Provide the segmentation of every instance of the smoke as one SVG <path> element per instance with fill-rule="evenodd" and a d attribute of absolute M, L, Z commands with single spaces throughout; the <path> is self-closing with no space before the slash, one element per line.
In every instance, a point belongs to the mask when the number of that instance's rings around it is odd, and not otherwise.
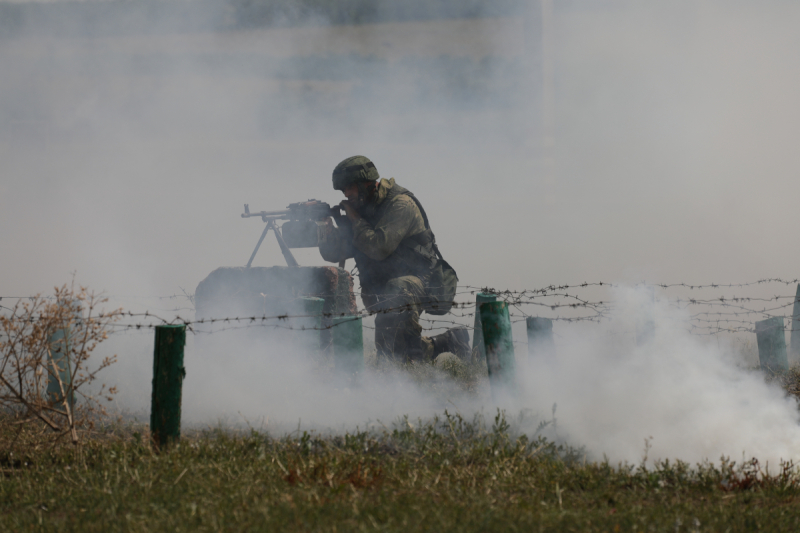
<path fill-rule="evenodd" d="M 298 349 L 297 343 L 277 342 L 250 344 L 240 342 L 231 342 L 227 352 L 196 349 L 187 353 L 187 367 L 196 369 L 186 379 L 184 402 L 185 422 L 191 425 L 212 426 L 218 423 L 240 427 L 245 424 L 279 434 L 285 431 L 313 429 L 319 432 L 339 431 L 368 426 L 390 427 L 399 419 L 406 416 L 415 423 L 441 413 L 446 409 L 471 414 L 481 398 L 488 396 L 488 390 L 482 390 L 476 395 L 465 392 L 446 372 L 423 365 L 409 372 L 390 367 L 380 368 L 370 366 L 356 378 L 339 372 L 330 361 L 320 362 L 320 358 Z"/>
<path fill-rule="evenodd" d="M 635 462 L 647 454 L 650 460 L 677 458 L 690 462 L 713 461 L 725 455 L 734 459 L 756 457 L 774 464 L 796 456 L 796 444 L 800 438 L 799 412 L 796 400 L 787 396 L 777 384 L 768 384 L 760 371 L 742 364 L 732 346 L 718 343 L 716 339 L 691 335 L 687 331 L 688 312 L 671 307 L 666 300 L 652 303 L 650 291 L 626 287 L 614 291 L 615 311 L 609 322 L 596 327 L 574 326 L 561 329 L 557 358 L 552 361 L 528 360 L 524 373 L 526 406 L 547 411 L 548 403 L 557 405 L 558 436 L 573 444 L 582 444 L 596 458 L 605 456 L 611 460 Z M 635 333 L 643 315 L 652 313 L 654 327 L 652 339 L 637 343 Z"/>
<path fill-rule="evenodd" d="M 541 49 L 521 6 L 492 17 L 333 25 L 324 14 L 291 14 L 284 27 L 239 29 L 232 23 L 215 28 L 219 6 L 196 2 L 195 25 L 162 20 L 151 32 L 109 31 L 74 24 L 66 34 L 2 20 L 0 58 L 4 79 L 0 92 L 0 296 L 22 296 L 44 291 L 71 278 L 110 295 L 110 306 L 191 318 L 191 302 L 182 297 L 218 266 L 244 265 L 262 229 L 260 222 L 238 218 L 243 203 L 270 211 L 310 197 L 337 204 L 341 196 L 330 188 L 330 171 L 343 158 L 361 152 L 422 199 L 443 253 L 466 285 L 518 289 L 589 280 L 738 281 L 774 276 L 793 278 L 799 258 L 790 241 L 797 195 L 800 68 L 800 7 L 792 1 L 760 2 L 554 2 L 555 128 L 554 167 L 543 161 L 541 137 Z M 560 431 L 599 454 L 636 460 L 652 435 L 652 456 L 713 457 L 722 453 L 789 457 L 795 424 L 791 403 L 725 358 L 725 350 L 670 331 L 672 316 L 660 316 L 651 348 L 594 343 L 603 330 L 563 329 L 557 370 L 527 369 L 524 407 L 547 413 L 556 402 Z M 223 356 L 201 358 L 190 339 L 185 410 L 192 421 L 243 412 L 249 417 L 351 425 L 364 420 L 440 411 L 444 403 L 394 375 L 354 388 L 324 386 L 313 365 L 287 348 L 236 347 Z M 149 400 L 152 348 L 151 333 L 130 331 L 114 335 L 102 349 L 121 355 L 114 373 L 125 409 L 145 410 Z M 284 264 L 271 236 L 257 256 L 254 265 Z M 301 265 L 323 264 L 316 249 L 295 251 Z M 465 412 L 493 407 L 457 402 Z M 769 423 L 773 439 L 756 437 Z"/>
<path fill-rule="evenodd" d="M 246 328 L 194 335 L 186 354 L 187 377 L 184 383 L 184 423 L 188 425 L 245 425 L 278 433 L 299 429 L 323 432 L 369 427 L 389 427 L 405 415 L 413 422 L 450 410 L 470 420 L 476 413 L 490 419 L 500 407 L 512 421 L 526 413 L 515 429 L 532 434 L 540 422 L 550 422 L 543 435 L 575 447 L 584 447 L 590 460 L 638 463 L 645 455 L 649 461 L 675 458 L 694 463 L 728 457 L 735 459 L 755 457 L 773 464 L 796 457 L 796 443 L 800 441 L 800 416 L 797 403 L 776 384 L 767 382 L 759 370 L 742 364 L 732 346 L 686 333 L 687 311 L 675 309 L 666 299 L 653 302 L 651 291 L 624 287 L 614 290 L 615 310 L 606 322 L 592 325 L 556 323 L 556 355 L 529 357 L 524 343 L 516 345 L 517 395 L 492 390 L 484 379 L 474 391 L 466 392 L 447 372 L 423 366 L 404 371 L 368 367 L 356 380 L 338 373 L 333 361 L 304 351 L 300 346 L 317 332 L 288 330 L 291 325 Z M 653 336 L 637 336 L 643 314 L 652 318 Z"/>

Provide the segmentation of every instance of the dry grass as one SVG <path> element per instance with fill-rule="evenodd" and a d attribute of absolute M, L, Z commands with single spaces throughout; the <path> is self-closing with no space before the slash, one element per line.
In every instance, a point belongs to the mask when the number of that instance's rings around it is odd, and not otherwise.
<path fill-rule="evenodd" d="M 769 474 L 756 462 L 691 465 L 663 461 L 649 470 L 640 465 L 583 464 L 582 454 L 540 439 L 517 434 L 501 414 L 493 420 L 467 420 L 447 414 L 424 423 L 401 420 L 385 431 L 319 435 L 304 432 L 280 437 L 255 432 L 203 431 L 186 436 L 172 450 L 158 455 L 148 446 L 144 428 L 135 426 L 109 426 L 104 436 L 87 440 L 80 450 L 70 446 L 30 450 L 21 455 L 0 454 L 0 531 L 68 530 L 75 531 L 232 531 L 255 530 L 306 531 L 514 531 L 795 531 L 800 525 L 800 487 L 796 470 L 790 463 Z"/>
<path fill-rule="evenodd" d="M 783 389 L 790 395 L 796 398 L 800 403 L 800 366 L 795 365 L 790 367 L 788 372 L 776 374 L 766 378 L 769 380 L 778 382 Z"/>

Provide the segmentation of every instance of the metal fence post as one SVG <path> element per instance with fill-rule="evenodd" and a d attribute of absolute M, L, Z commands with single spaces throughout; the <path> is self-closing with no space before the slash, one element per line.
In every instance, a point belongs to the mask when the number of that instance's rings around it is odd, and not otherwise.
<path fill-rule="evenodd" d="M 316 353 L 320 350 L 324 299 L 316 297 L 304 297 L 300 298 L 303 317 L 300 322 L 299 327 L 301 331 L 300 335 L 302 339 L 301 343 L 304 349 L 309 353 Z"/>
<path fill-rule="evenodd" d="M 54 331 L 48 336 L 48 371 L 47 394 L 48 400 L 54 404 L 63 404 L 65 392 L 68 397 L 70 410 L 74 409 L 75 396 L 72 388 L 72 379 L 70 362 L 71 340 L 71 327 L 67 326 Z"/>
<path fill-rule="evenodd" d="M 756 322 L 755 326 L 760 363 L 761 369 L 771 373 L 782 372 L 788 371 L 788 364 L 784 331 L 784 322 L 782 317 L 773 317 L 768 319 Z"/>
<path fill-rule="evenodd" d="M 362 317 L 358 316 L 344 316 L 333 318 L 332 328 L 335 363 L 336 368 L 346 373 L 353 374 L 363 371 L 364 365 L 364 355 L 363 338 Z"/>
<path fill-rule="evenodd" d="M 76 300 L 68 302 L 60 302 L 60 306 L 69 308 L 65 315 L 70 321 L 62 327 L 50 332 L 47 339 L 48 351 L 48 370 L 47 397 L 49 401 L 55 404 L 63 404 L 65 393 L 68 397 L 69 410 L 74 411 L 75 395 L 72 389 L 72 372 L 70 355 L 73 348 L 72 343 L 72 319 L 77 325 L 80 321 L 81 315 L 80 301 Z"/>
<path fill-rule="evenodd" d="M 800 358 L 800 284 L 798 284 L 794 303 L 790 329 L 790 352 L 794 361 L 797 362 Z"/>
<path fill-rule="evenodd" d="M 636 322 L 636 345 L 641 346 L 647 344 L 653 340 L 655 333 L 655 296 L 654 287 L 648 286 L 643 289 L 646 295 L 644 303 L 639 310 L 639 315 Z"/>
<path fill-rule="evenodd" d="M 555 347 L 553 337 L 553 323 L 551 319 L 540 317 L 527 317 L 526 320 L 528 343 L 528 353 L 530 357 L 539 357 L 552 358 L 555 354 Z"/>
<path fill-rule="evenodd" d="M 172 442 L 179 440 L 180 434 L 182 383 L 185 376 L 184 359 L 184 349 L 186 338 L 185 325 L 163 325 L 155 327 L 154 372 L 152 387 L 150 428 L 153 441 L 157 448 L 161 448 Z"/>
<path fill-rule="evenodd" d="M 479 308 L 482 303 L 491 302 L 495 302 L 497 299 L 496 295 L 492 294 L 480 292 L 476 294 L 476 307 L 474 320 L 473 337 L 473 342 L 472 346 L 474 354 L 477 347 L 476 362 L 479 363 L 483 363 L 486 358 L 486 352 L 483 335 L 481 317 Z"/>
<path fill-rule="evenodd" d="M 493 396 L 496 400 L 502 392 L 515 392 L 515 361 L 512 332 L 507 302 L 487 302 L 479 305 L 486 356 L 487 368 Z"/>

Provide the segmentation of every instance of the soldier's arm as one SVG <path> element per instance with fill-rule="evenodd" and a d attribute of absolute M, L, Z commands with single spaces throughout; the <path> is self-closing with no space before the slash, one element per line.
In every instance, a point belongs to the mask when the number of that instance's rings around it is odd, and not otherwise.
<path fill-rule="evenodd" d="M 412 199 L 407 196 L 400 196 L 394 200 L 387 211 L 376 224 L 373 229 L 365 220 L 359 219 L 353 223 L 353 230 L 354 236 L 353 243 L 357 249 L 372 259 L 377 260 L 383 260 L 394 252 L 404 238 L 424 230 L 424 222 L 418 208 Z"/>
<path fill-rule="evenodd" d="M 319 250 L 322 257 L 325 261 L 337 263 L 353 257 L 353 249 L 352 238 L 344 228 L 338 228 L 333 225 L 332 219 L 328 219 L 320 231 Z"/>

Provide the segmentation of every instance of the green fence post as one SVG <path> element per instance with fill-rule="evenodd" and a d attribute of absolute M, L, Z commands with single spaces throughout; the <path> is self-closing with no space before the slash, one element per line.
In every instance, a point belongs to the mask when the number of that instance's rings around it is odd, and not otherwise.
<path fill-rule="evenodd" d="M 761 369 L 771 373 L 783 372 L 788 371 L 788 364 L 784 331 L 784 322 L 782 317 L 773 317 L 768 319 L 756 322 L 755 326 L 760 363 Z"/>
<path fill-rule="evenodd" d="M 71 338 L 71 327 L 67 326 L 54 331 L 48 336 L 48 371 L 47 394 L 48 400 L 54 404 L 59 405 L 64 402 L 64 393 L 68 394 L 70 411 L 74 409 L 74 392 L 71 388 L 72 384 L 72 379 L 70 362 Z"/>
<path fill-rule="evenodd" d="M 333 318 L 332 328 L 335 363 L 336 368 L 346 373 L 353 374 L 363 371 L 364 365 L 364 355 L 363 338 L 362 317 L 358 316 L 344 316 Z"/>
<path fill-rule="evenodd" d="M 488 373 L 493 395 L 496 400 L 502 391 L 515 393 L 515 362 L 513 342 L 508 306 L 507 302 L 486 302 L 479 305 L 485 349 Z"/>
<path fill-rule="evenodd" d="M 534 356 L 552 358 L 555 354 L 555 348 L 552 329 L 553 323 L 551 319 L 540 317 L 527 317 L 526 320 L 528 343 L 528 353 L 530 357 Z"/>
<path fill-rule="evenodd" d="M 301 331 L 300 335 L 302 339 L 300 343 L 308 353 L 315 353 L 319 352 L 321 345 L 321 337 L 324 299 L 316 297 L 300 297 L 303 317 L 297 326 Z"/>
<path fill-rule="evenodd" d="M 480 304 L 488 302 L 496 302 L 497 296 L 493 294 L 479 292 L 476 295 L 476 306 L 473 333 L 473 344 L 472 346 L 474 354 L 477 347 L 476 362 L 479 363 L 484 363 L 486 356 L 483 334 L 480 311 L 479 312 Z"/>
<path fill-rule="evenodd" d="M 800 358 L 800 284 L 798 284 L 793 309 L 790 331 L 790 352 L 794 361 L 797 362 Z"/>
<path fill-rule="evenodd" d="M 155 327 L 154 372 L 152 387 L 150 428 L 153 441 L 158 449 L 180 439 L 181 400 L 182 396 L 182 383 L 185 376 L 184 359 L 184 349 L 186 338 L 185 325 L 163 325 Z"/>
<path fill-rule="evenodd" d="M 72 370 L 70 364 L 70 353 L 73 348 L 72 343 L 72 323 L 67 323 L 60 328 L 50 332 L 47 339 L 48 351 L 48 369 L 47 396 L 49 401 L 57 405 L 63 404 L 65 392 L 68 396 L 70 411 L 74 410 L 75 399 L 74 390 L 72 390 Z M 72 308 L 66 313 L 66 318 L 73 320 L 76 325 L 80 322 L 81 314 L 80 300 L 69 302 L 60 302 L 61 306 Z"/>
<path fill-rule="evenodd" d="M 644 303 L 639 310 L 639 314 L 636 321 L 636 342 L 638 346 L 646 345 L 653 340 L 655 332 L 655 296 L 654 287 L 648 286 L 643 289 L 646 295 Z"/>

